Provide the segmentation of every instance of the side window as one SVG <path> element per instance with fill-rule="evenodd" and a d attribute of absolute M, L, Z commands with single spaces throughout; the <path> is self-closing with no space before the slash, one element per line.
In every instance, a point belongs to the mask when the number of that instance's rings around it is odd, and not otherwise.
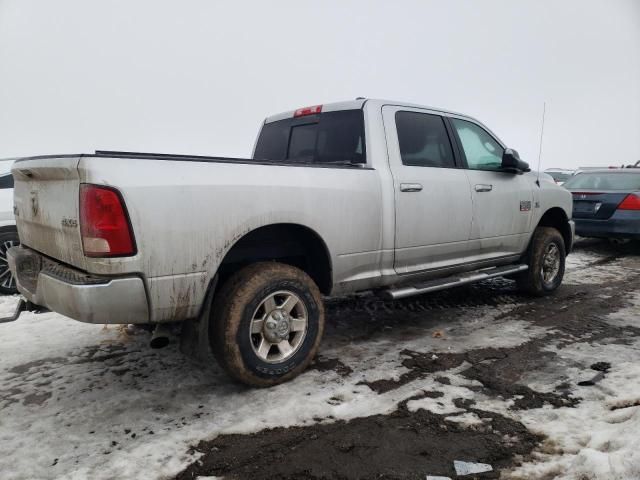
<path fill-rule="evenodd" d="M 411 166 L 434 167 L 455 168 L 455 164 L 451 144 L 443 120 L 440 116 L 415 112 L 398 111 L 395 117 L 402 164 Z"/>
<path fill-rule="evenodd" d="M 484 129 L 473 123 L 459 119 L 451 118 L 452 122 L 462 145 L 469 169 L 496 170 L 500 169 L 502 161 L 502 155 L 504 150 Z"/>
<path fill-rule="evenodd" d="M 10 174 L 7 174 L 0 176 L 0 189 L 9 189 L 14 188 L 14 180 L 12 175 Z"/>

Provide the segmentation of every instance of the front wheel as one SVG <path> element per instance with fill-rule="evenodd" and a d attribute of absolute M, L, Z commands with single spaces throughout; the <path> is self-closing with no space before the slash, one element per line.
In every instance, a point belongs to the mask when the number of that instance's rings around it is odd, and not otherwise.
<path fill-rule="evenodd" d="M 536 296 L 548 295 L 557 289 L 561 283 L 564 275 L 566 251 L 563 237 L 557 229 L 550 227 L 537 227 L 534 233 L 527 255 L 528 270 L 519 275 L 516 280 L 520 290 Z"/>
<path fill-rule="evenodd" d="M 8 229 L 0 232 L 0 294 L 13 294 L 17 293 L 17 289 L 15 280 L 9 268 L 7 260 L 7 253 L 8 249 L 14 246 L 18 246 L 20 242 L 17 231 L 12 229 Z"/>
<path fill-rule="evenodd" d="M 209 333 L 212 350 L 218 361 L 233 378 L 249 385 L 263 387 L 282 383 L 298 375 L 309 365 L 318 350 L 324 327 L 324 312 L 321 295 L 317 286 L 307 274 L 296 267 L 274 262 L 260 262 L 241 269 L 227 280 L 215 298 L 211 315 Z"/>

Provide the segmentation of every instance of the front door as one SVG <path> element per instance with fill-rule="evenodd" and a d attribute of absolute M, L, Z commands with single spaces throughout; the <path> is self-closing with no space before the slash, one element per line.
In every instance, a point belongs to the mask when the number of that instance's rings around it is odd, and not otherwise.
<path fill-rule="evenodd" d="M 451 117 L 450 121 L 466 161 L 473 206 L 473 217 L 469 244 L 471 260 L 482 260 L 521 253 L 524 249 L 529 236 L 533 207 L 533 189 L 535 180 L 532 176 L 501 171 L 502 156 L 504 149 L 500 143 L 480 125 L 470 121 Z"/>
<path fill-rule="evenodd" d="M 468 242 L 472 216 L 471 193 L 465 170 L 456 164 L 450 137 L 443 119 L 438 113 L 420 109 L 386 106 L 382 109 L 395 194 L 395 254 L 394 269 L 400 274 L 418 272 L 423 270 L 447 267 L 463 263 Z"/>

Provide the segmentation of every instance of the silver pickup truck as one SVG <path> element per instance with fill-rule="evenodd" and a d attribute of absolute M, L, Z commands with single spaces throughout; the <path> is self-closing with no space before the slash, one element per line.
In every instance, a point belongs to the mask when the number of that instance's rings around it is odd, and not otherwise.
<path fill-rule="evenodd" d="M 323 297 L 370 290 L 394 300 L 498 276 L 513 277 L 522 289 L 537 296 L 553 292 L 563 279 L 565 259 L 573 244 L 572 196 L 546 175 L 536 175 L 483 124 L 466 115 L 393 101 L 359 100 L 314 106 L 268 117 L 264 122 L 251 159 L 244 159 L 102 151 L 91 154 L 57 155 L 18 159 L 12 170 L 15 180 L 15 214 L 22 245 L 9 250 L 8 261 L 26 305 L 44 307 L 80 321 L 115 324 L 145 324 L 154 326 L 156 345 L 162 344 L 168 322 L 193 321 L 221 365 L 236 379 L 258 387 L 284 382 L 305 370 L 318 349 L 324 326 Z"/>

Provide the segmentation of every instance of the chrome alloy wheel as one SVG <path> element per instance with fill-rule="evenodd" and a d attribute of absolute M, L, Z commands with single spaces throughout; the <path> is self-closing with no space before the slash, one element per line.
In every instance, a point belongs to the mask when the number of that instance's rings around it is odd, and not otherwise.
<path fill-rule="evenodd" d="M 561 263 L 560 250 L 555 243 L 551 243 L 547 247 L 542 260 L 542 276 L 545 284 L 550 284 L 554 282 L 560 270 Z"/>
<path fill-rule="evenodd" d="M 302 344 L 308 328 L 308 314 L 304 303 L 298 295 L 292 292 L 283 290 L 269 294 L 259 305 L 252 316 L 250 332 L 251 344 L 256 355 L 262 360 L 268 363 L 278 363 L 292 357 Z"/>
<path fill-rule="evenodd" d="M 6 289 L 15 289 L 15 280 L 9 268 L 7 257 L 7 252 L 9 248 L 19 245 L 19 242 L 11 240 L 7 240 L 0 244 L 0 286 Z"/>

